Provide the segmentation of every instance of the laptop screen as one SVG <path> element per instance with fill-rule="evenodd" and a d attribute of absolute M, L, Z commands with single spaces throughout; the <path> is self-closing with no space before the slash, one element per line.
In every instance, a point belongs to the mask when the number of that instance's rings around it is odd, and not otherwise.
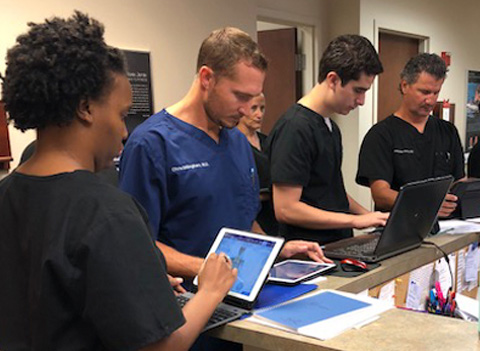
<path fill-rule="evenodd" d="M 269 273 L 270 269 L 279 253 L 283 243 L 283 238 L 273 237 L 230 229 L 228 228 L 223 228 L 218 235 L 208 254 L 214 252 L 218 254 L 222 252 L 231 259 L 233 267 L 238 269 L 238 275 L 236 280 L 228 295 L 250 301 L 255 300 Z M 195 279 L 195 283 L 197 286 L 197 279 Z"/>

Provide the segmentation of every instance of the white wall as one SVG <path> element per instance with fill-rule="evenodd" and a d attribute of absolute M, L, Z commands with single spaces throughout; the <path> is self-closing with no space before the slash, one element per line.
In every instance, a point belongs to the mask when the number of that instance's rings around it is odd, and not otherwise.
<path fill-rule="evenodd" d="M 257 6 L 254 0 L 83 0 L 16 0 L 0 0 L 0 73 L 5 71 L 4 57 L 8 48 L 14 45 L 16 37 L 27 30 L 27 21 L 40 22 L 45 18 L 54 15 L 67 17 L 76 9 L 86 12 L 103 23 L 106 28 L 106 40 L 111 45 L 129 49 L 147 50 L 151 52 L 154 99 L 154 108 L 157 110 L 180 99 L 188 90 L 195 74 L 196 56 L 202 40 L 214 29 L 228 25 L 241 28 L 256 38 L 256 20 Z M 34 132 L 22 133 L 10 126 L 9 130 L 14 161 L 11 166 L 16 167 L 22 151 L 29 142 L 35 138 Z"/>

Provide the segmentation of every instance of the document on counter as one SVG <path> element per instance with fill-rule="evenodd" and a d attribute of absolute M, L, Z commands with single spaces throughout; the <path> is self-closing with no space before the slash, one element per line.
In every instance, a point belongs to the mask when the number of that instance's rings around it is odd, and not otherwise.
<path fill-rule="evenodd" d="M 451 234 L 449 235 L 463 234 L 475 232 L 480 232 L 480 224 L 472 221 L 466 221 L 455 219 L 448 220 L 440 220 L 439 222 L 440 230 L 438 234 Z"/>
<path fill-rule="evenodd" d="M 376 299 L 338 291 L 328 290 L 322 290 L 320 292 L 289 302 L 270 308 L 257 311 L 247 320 L 280 329 L 324 340 L 331 338 L 343 332 L 367 321 L 374 320 L 377 315 L 393 307 L 391 305 L 383 301 Z"/>
<path fill-rule="evenodd" d="M 465 296 L 461 294 L 457 294 L 456 296 L 457 308 L 461 310 L 462 312 L 467 314 L 469 316 L 478 321 L 479 315 L 479 301 L 475 299 Z"/>
<path fill-rule="evenodd" d="M 458 253 L 457 275 L 457 284 L 456 289 L 457 293 L 460 293 L 466 289 L 468 283 L 465 280 L 465 272 L 466 266 L 465 253 L 463 250 L 459 250 Z"/>
<path fill-rule="evenodd" d="M 425 298 L 427 295 L 430 288 L 430 281 L 434 266 L 435 264 L 431 263 L 416 269 L 410 273 L 408 289 L 406 301 L 406 307 L 417 310 L 425 310 Z"/>
<path fill-rule="evenodd" d="M 393 280 L 383 286 L 380 290 L 378 298 L 379 300 L 384 301 L 393 307 L 394 305 L 395 307 L 395 280 Z"/>
<path fill-rule="evenodd" d="M 471 286 L 477 286 L 478 278 L 478 273 L 480 261 L 480 252 L 477 244 L 475 242 L 474 244 L 470 244 L 466 255 L 465 262 L 465 280 L 469 285 L 469 290 L 471 290 Z"/>

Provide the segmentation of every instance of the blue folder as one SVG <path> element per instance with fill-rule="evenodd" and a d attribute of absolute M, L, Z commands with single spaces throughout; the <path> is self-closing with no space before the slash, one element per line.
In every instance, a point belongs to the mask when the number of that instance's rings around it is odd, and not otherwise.
<path fill-rule="evenodd" d="M 293 299 L 306 293 L 315 290 L 318 286 L 314 284 L 300 284 L 293 286 L 286 286 L 275 284 L 266 283 L 261 291 L 254 307 L 254 309 L 259 309 L 274 306 L 287 301 Z"/>
<path fill-rule="evenodd" d="M 255 313 L 258 315 L 296 330 L 302 327 L 334 317 L 339 315 L 370 306 L 370 304 L 328 291 L 326 292 L 317 294 L 310 297 L 259 312 Z"/>

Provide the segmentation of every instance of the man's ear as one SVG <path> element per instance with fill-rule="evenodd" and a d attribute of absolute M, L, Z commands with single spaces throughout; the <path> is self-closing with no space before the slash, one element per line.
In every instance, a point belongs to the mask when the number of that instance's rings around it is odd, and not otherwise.
<path fill-rule="evenodd" d="M 81 99 L 79 104 L 77 108 L 77 117 L 82 121 L 89 124 L 93 122 L 93 117 L 91 111 L 90 105 L 88 99 Z"/>
<path fill-rule="evenodd" d="M 327 83 L 327 86 L 335 92 L 338 85 L 341 85 L 341 79 L 336 72 L 332 71 L 328 72 L 325 79 Z"/>
<path fill-rule="evenodd" d="M 200 68 L 198 72 L 198 76 L 202 89 L 207 90 L 214 84 L 215 80 L 215 75 L 212 69 L 205 65 Z"/>
<path fill-rule="evenodd" d="M 408 85 L 408 83 L 403 79 L 402 79 L 399 84 L 399 88 L 401 95 L 404 95 L 405 94 L 405 90 Z"/>

